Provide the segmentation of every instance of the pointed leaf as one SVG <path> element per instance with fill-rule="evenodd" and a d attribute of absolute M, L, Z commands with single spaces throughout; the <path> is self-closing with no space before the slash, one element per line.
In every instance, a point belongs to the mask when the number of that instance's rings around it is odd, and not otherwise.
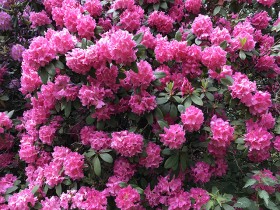
<path fill-rule="evenodd" d="M 113 163 L 113 159 L 111 155 L 107 153 L 104 153 L 100 154 L 101 159 L 108 163 Z"/>
<path fill-rule="evenodd" d="M 204 105 L 203 104 L 203 102 L 201 98 L 195 95 L 192 95 L 191 98 L 192 101 L 196 104 L 200 106 Z"/>
<path fill-rule="evenodd" d="M 94 171 L 97 176 L 100 176 L 101 174 L 101 166 L 99 158 L 97 156 L 95 157 L 94 157 L 93 161 Z"/>

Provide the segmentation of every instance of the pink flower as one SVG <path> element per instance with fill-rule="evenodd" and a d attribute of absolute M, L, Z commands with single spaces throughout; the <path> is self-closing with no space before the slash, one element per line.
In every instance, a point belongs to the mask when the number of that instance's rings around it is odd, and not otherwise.
<path fill-rule="evenodd" d="M 191 188 L 190 193 L 190 197 L 194 199 L 195 201 L 195 202 L 192 207 L 193 207 L 194 210 L 200 210 L 204 204 L 205 204 L 210 200 L 210 196 L 209 196 L 207 191 L 203 189 L 199 188 Z"/>
<path fill-rule="evenodd" d="M 86 50 L 78 48 L 76 48 L 72 50 L 73 51 L 67 53 L 66 56 L 66 62 L 67 66 L 75 72 L 79 74 L 85 74 L 89 72 L 91 67 L 90 66 L 90 62 L 87 56 L 86 55 Z"/>
<path fill-rule="evenodd" d="M 139 28 L 141 24 L 141 20 L 143 19 L 144 15 L 144 10 L 139 6 L 134 6 L 130 9 L 126 9 L 120 16 L 120 20 L 119 25 L 120 23 L 120 28 L 121 28 L 130 32 L 132 32 L 135 30 L 139 29 Z"/>
<path fill-rule="evenodd" d="M 5 132 L 4 128 L 7 129 L 8 129 L 12 128 L 13 124 L 12 121 L 6 113 L 2 112 L 0 112 L 0 133 L 4 133 Z"/>
<path fill-rule="evenodd" d="M 257 29 L 262 30 L 260 29 L 264 29 L 269 25 L 269 21 L 272 19 L 267 15 L 269 14 L 265 11 L 261 12 L 260 12 L 254 15 L 251 19 L 251 24 Z"/>
<path fill-rule="evenodd" d="M 212 168 L 212 172 L 215 176 L 219 177 L 223 177 L 226 173 L 228 168 L 228 165 L 225 159 L 219 158 L 221 159 L 217 159 L 215 162 L 215 166 L 216 167 Z"/>
<path fill-rule="evenodd" d="M 226 64 L 226 58 L 227 52 L 223 50 L 220 46 L 213 46 L 205 48 L 203 52 L 202 53 L 202 63 L 207 67 L 210 69 L 215 70 L 220 68 Z"/>
<path fill-rule="evenodd" d="M 56 23 L 57 26 L 59 26 L 63 27 L 64 25 L 64 9 L 60 7 L 54 7 L 53 9 L 52 7 L 51 15 L 52 13 L 52 18 Z"/>
<path fill-rule="evenodd" d="M 247 76 L 246 75 L 239 72 L 236 72 L 233 76 L 234 81 L 233 85 L 232 85 L 228 87 L 231 92 L 231 96 L 234 98 L 238 98 L 242 100 L 244 98 L 245 98 L 251 93 L 255 91 L 256 91 L 256 83 L 254 82 L 250 82 Z"/>
<path fill-rule="evenodd" d="M 11 22 L 12 24 L 12 17 L 7 13 L 3 11 L 1 11 L 0 14 L 0 31 L 6 31 L 11 29 L 12 27 Z"/>
<path fill-rule="evenodd" d="M 45 200 L 41 201 L 42 206 L 42 210 L 59 210 L 61 209 L 60 206 L 59 198 L 55 196 L 53 196 L 49 198 L 46 197 Z"/>
<path fill-rule="evenodd" d="M 164 12 L 155 11 L 150 14 L 148 19 L 148 23 L 150 27 L 156 27 L 157 31 L 164 34 L 167 34 L 171 32 L 173 28 L 173 24 L 174 20 L 170 17 L 169 16 L 164 14 Z"/>
<path fill-rule="evenodd" d="M 15 193 L 9 197 L 8 201 L 8 205 L 10 209 L 19 210 L 29 210 L 31 205 L 32 208 L 34 206 L 36 201 L 37 201 L 37 198 L 35 197 L 34 196 L 30 189 L 23 189 L 25 190 L 21 190 L 19 193 Z"/>
<path fill-rule="evenodd" d="M 275 191 L 275 186 L 270 186 L 262 180 L 267 179 L 269 179 L 273 181 L 277 182 L 277 179 L 270 170 L 264 169 L 264 170 L 257 172 L 254 176 L 253 174 L 252 179 L 256 180 L 258 182 L 252 186 L 253 189 L 257 191 L 262 190 L 264 190 L 270 194 L 273 194 Z"/>
<path fill-rule="evenodd" d="M 81 38 L 85 38 L 89 40 L 93 37 L 94 37 L 94 30 L 96 26 L 96 23 L 94 19 L 89 15 L 82 15 L 77 21 L 77 26 L 76 26 L 78 33 Z"/>
<path fill-rule="evenodd" d="M 50 126 L 44 125 L 46 126 L 42 126 L 39 131 L 39 137 L 42 142 L 46 144 L 51 145 L 53 140 L 55 136 L 56 129 L 52 126 Z"/>
<path fill-rule="evenodd" d="M 279 152 L 280 152 L 280 136 L 277 136 L 275 139 L 275 141 L 273 143 L 275 149 Z"/>
<path fill-rule="evenodd" d="M 63 18 L 64 24 L 69 31 L 72 32 L 76 32 L 77 30 L 77 26 L 79 18 L 82 16 L 80 9 L 78 8 L 65 7 L 64 10 L 65 11 L 60 11 L 64 13 L 64 17 Z"/>
<path fill-rule="evenodd" d="M 176 124 L 174 125 L 170 125 L 170 127 L 168 128 L 165 127 L 164 130 L 164 134 L 160 134 L 160 141 L 166 146 L 167 146 L 172 149 L 178 149 L 182 147 L 183 143 L 185 143 L 186 139 L 185 137 L 185 133 L 182 125 Z"/>
<path fill-rule="evenodd" d="M 11 57 L 15 60 L 21 62 L 22 60 L 22 54 L 25 50 L 24 46 L 20 45 L 21 44 L 16 44 L 12 46 L 11 51 Z"/>
<path fill-rule="evenodd" d="M 100 192 L 92 188 L 83 186 L 79 190 L 72 198 L 72 207 L 85 210 L 90 209 L 95 210 L 106 210 L 107 206 L 107 200 L 106 196 L 104 192 Z"/>
<path fill-rule="evenodd" d="M 181 114 L 181 119 L 185 129 L 189 132 L 198 131 L 203 123 L 204 122 L 204 118 L 203 113 L 200 109 L 195 107 L 196 106 L 191 106 L 187 108 L 183 114 Z"/>
<path fill-rule="evenodd" d="M 68 51 L 73 49 L 75 46 L 76 42 L 76 38 L 70 34 L 68 30 L 65 27 L 62 31 L 54 32 L 50 38 L 50 42 L 51 44 L 54 48 L 56 52 L 56 53 L 63 54 L 67 53 Z"/>
<path fill-rule="evenodd" d="M 258 0 L 256 1 L 265 6 L 266 6 L 270 7 L 274 4 L 276 0 Z"/>
<path fill-rule="evenodd" d="M 209 16 L 207 16 L 199 14 L 198 17 L 195 18 L 192 25 L 192 29 L 191 29 L 193 34 L 195 35 L 200 39 L 207 39 L 210 35 L 212 32 L 213 28 L 211 20 Z"/>
<path fill-rule="evenodd" d="M 250 51 L 254 49 L 255 47 L 255 43 L 253 35 L 248 33 L 249 32 L 240 32 L 233 38 L 231 42 L 231 46 L 232 46 L 234 50 L 241 50 Z"/>
<path fill-rule="evenodd" d="M 129 105 L 133 113 L 140 115 L 144 113 L 144 112 L 148 112 L 155 109 L 157 107 L 156 98 L 155 96 L 151 95 L 150 94 L 146 92 L 142 92 L 142 93 L 138 95 L 139 94 L 131 96 L 130 100 L 129 101 Z"/>
<path fill-rule="evenodd" d="M 141 41 L 141 45 L 142 44 L 147 48 L 154 49 L 156 44 L 156 42 L 155 38 L 151 32 L 150 33 L 150 28 L 148 27 L 143 26 L 138 30 L 137 34 L 139 33 L 143 33 L 143 37 Z"/>
<path fill-rule="evenodd" d="M 147 146 L 145 151 L 147 155 L 145 157 L 141 157 L 139 161 L 139 164 L 145 166 L 147 168 L 158 168 L 163 159 L 160 155 L 161 150 L 159 145 L 154 144 L 156 143 L 150 142 L 149 142 Z"/>
<path fill-rule="evenodd" d="M 272 105 L 271 97 L 270 93 L 266 92 L 258 91 L 252 97 L 248 105 L 249 106 L 249 110 L 253 115 L 262 114 L 266 112 Z"/>
<path fill-rule="evenodd" d="M 140 200 L 140 196 L 136 189 L 133 189 L 130 185 L 120 190 L 117 195 L 115 200 L 116 204 L 117 207 L 123 210 L 138 209 L 140 208 L 140 203 L 139 205 Z"/>
<path fill-rule="evenodd" d="M 176 210 L 180 209 L 189 210 L 191 208 L 191 204 L 190 195 L 188 192 L 185 192 L 181 190 L 182 191 L 180 191 L 173 195 L 168 198 L 168 210 Z"/>
<path fill-rule="evenodd" d="M 87 10 L 90 14 L 92 17 L 96 17 L 101 15 L 102 11 L 102 5 L 100 1 L 101 0 L 86 0 L 86 3 L 84 5 L 85 10 Z"/>
<path fill-rule="evenodd" d="M 185 5 L 186 10 L 191 13 L 196 14 L 198 14 L 200 11 L 200 9 L 202 5 L 202 1 L 200 0 L 186 0 Z"/>
<path fill-rule="evenodd" d="M 49 186 L 53 187 L 61 183 L 64 179 L 64 175 L 62 174 L 63 168 L 63 164 L 58 161 L 54 161 L 44 167 L 44 176 L 46 180 L 46 182 Z"/>
<path fill-rule="evenodd" d="M 253 130 L 251 131 L 246 134 L 245 135 L 245 139 L 246 145 L 249 147 L 249 151 L 253 150 L 257 150 L 259 151 L 265 148 L 266 148 L 270 147 L 271 143 L 271 140 L 273 137 L 270 133 L 262 128 L 257 128 L 259 129 Z"/>
<path fill-rule="evenodd" d="M 51 21 L 46 12 L 46 11 L 42 10 L 44 11 L 39 12 L 35 13 L 37 12 L 30 12 L 30 16 L 29 18 L 31 22 L 32 23 L 31 28 L 37 28 L 35 27 L 46 25 L 51 23 Z"/>
<path fill-rule="evenodd" d="M 123 157 L 120 157 L 115 160 L 113 170 L 114 176 L 116 176 L 120 178 L 124 181 L 127 182 L 132 178 L 136 171 L 136 167 L 135 164 L 131 164 L 127 159 Z"/>
<path fill-rule="evenodd" d="M 194 167 L 191 168 L 191 173 L 195 183 L 199 182 L 204 183 L 206 183 L 210 181 L 211 175 L 212 177 L 210 165 L 204 162 L 200 161 L 201 162 L 197 162 Z"/>
<path fill-rule="evenodd" d="M 79 154 L 80 153 L 74 152 L 70 152 L 65 158 L 65 160 L 63 164 L 63 168 L 64 168 L 65 175 L 67 175 L 71 178 L 75 180 L 78 179 L 80 179 L 84 177 L 83 169 L 84 165 L 84 156 Z"/>
<path fill-rule="evenodd" d="M 133 1 L 135 0 L 118 0 L 114 1 L 114 2 L 112 6 L 112 8 L 116 9 L 114 10 L 121 9 L 129 9 L 133 7 L 135 2 Z"/>
<path fill-rule="evenodd" d="M 280 74 L 280 69 L 276 63 L 275 62 L 275 58 L 273 56 L 266 55 L 259 57 L 259 58 L 257 62 L 256 67 L 259 71 L 268 71 L 273 70 L 278 74 Z"/>
<path fill-rule="evenodd" d="M 126 31 L 118 30 L 111 35 L 110 40 L 110 44 L 109 49 L 113 60 L 115 60 L 117 64 L 129 64 L 134 61 L 135 61 L 136 57 L 136 51 L 134 48 L 136 47 L 136 43 L 133 39 L 133 38 L 132 34 L 131 34 Z"/>
<path fill-rule="evenodd" d="M 227 65 L 225 65 L 221 68 L 220 72 L 216 70 L 217 71 L 214 71 L 210 69 L 209 70 L 208 72 L 210 77 L 219 81 L 223 78 L 227 77 L 225 76 L 230 76 L 232 75 L 232 71 L 231 66 Z"/>
<path fill-rule="evenodd" d="M 91 128 L 93 127 L 85 126 L 81 131 L 80 133 L 82 142 L 85 145 L 90 145 L 92 149 L 97 150 L 97 151 L 100 150 L 105 149 L 110 147 L 111 140 L 108 135 L 108 134 L 102 131 L 93 131 L 95 130 Z"/>
<path fill-rule="evenodd" d="M 7 189 L 11 187 L 13 187 L 14 183 L 17 179 L 17 177 L 12 175 L 13 174 L 6 174 L 6 175 L 0 178 L 0 194 L 5 194 Z"/>
<path fill-rule="evenodd" d="M 220 118 L 216 118 L 218 117 L 215 115 L 211 118 L 210 127 L 213 136 L 212 137 L 212 141 L 216 142 L 219 146 L 222 146 L 227 147 L 233 139 L 234 128 L 230 126 L 229 122 L 225 121 Z"/>
<path fill-rule="evenodd" d="M 216 45 L 220 45 L 222 42 L 226 41 L 228 44 L 231 40 L 231 37 L 229 31 L 225 28 L 220 29 L 219 27 L 216 27 L 213 31 L 210 36 L 211 43 Z"/>
<path fill-rule="evenodd" d="M 38 36 L 33 39 L 29 47 L 29 49 L 25 50 L 22 55 L 23 57 L 23 64 L 21 65 L 26 65 L 31 67 L 35 69 L 33 70 L 37 70 L 40 66 L 44 66 L 50 62 L 51 60 L 55 58 L 55 52 L 54 48 L 50 45 L 50 43 L 46 38 Z"/>
<path fill-rule="evenodd" d="M 143 137 L 142 135 L 133 133 L 126 130 L 125 131 L 115 132 L 112 133 L 112 140 L 111 147 L 114 149 L 123 156 L 127 157 L 131 157 L 136 155 L 139 153 L 141 153 L 143 145 Z"/>

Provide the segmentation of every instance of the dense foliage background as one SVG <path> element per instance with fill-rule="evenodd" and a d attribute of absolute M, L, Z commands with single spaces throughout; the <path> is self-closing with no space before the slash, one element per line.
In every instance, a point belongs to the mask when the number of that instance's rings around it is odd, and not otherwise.
<path fill-rule="evenodd" d="M 168 209 L 172 210 L 201 209 L 280 209 L 280 204 L 280 48 L 280 0 L 221 0 L 217 1 L 197 0 L 118 0 L 114 1 L 87 0 L 83 1 L 69 0 L 0 0 L 0 175 L 0 209 L 98 209 Z"/>

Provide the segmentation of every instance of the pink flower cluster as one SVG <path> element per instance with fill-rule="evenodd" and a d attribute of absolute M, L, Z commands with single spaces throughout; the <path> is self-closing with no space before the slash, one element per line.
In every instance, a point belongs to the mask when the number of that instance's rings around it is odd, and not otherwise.
<path fill-rule="evenodd" d="M 29 16 L 31 23 L 32 23 L 31 28 L 36 28 L 40 26 L 46 25 L 51 23 L 51 21 L 46 12 L 44 10 L 40 12 L 30 12 L 30 18 Z"/>
<path fill-rule="evenodd" d="M 160 156 L 161 150 L 160 146 L 152 142 L 149 142 L 145 150 L 145 151 L 147 155 L 145 156 L 140 158 L 139 163 L 141 165 L 145 166 L 147 168 L 158 168 L 161 163 L 163 160 L 164 159 Z"/>
<path fill-rule="evenodd" d="M 156 27 L 157 31 L 161 33 L 166 34 L 171 32 L 173 28 L 173 24 L 174 20 L 170 17 L 164 14 L 164 12 L 162 12 L 154 11 L 154 12 L 150 14 L 148 19 L 148 23 L 150 27 Z"/>
<path fill-rule="evenodd" d="M 165 127 L 164 130 L 164 134 L 160 134 L 160 141 L 166 146 L 167 146 L 172 149 L 178 149 L 182 147 L 183 143 L 186 143 L 185 132 L 182 125 L 176 124 L 173 125 L 169 125 L 171 126 L 169 128 Z"/>
<path fill-rule="evenodd" d="M 0 134 L 3 133 L 4 133 L 5 129 L 9 129 L 12 128 L 13 124 L 12 121 L 6 113 L 2 112 L 0 112 Z"/>
<path fill-rule="evenodd" d="M 191 106 L 187 108 L 186 108 L 185 112 L 181 114 L 181 119 L 185 129 L 189 132 L 198 131 L 203 123 L 204 122 L 204 118 L 203 113 L 200 109 L 195 107 L 196 106 Z"/>

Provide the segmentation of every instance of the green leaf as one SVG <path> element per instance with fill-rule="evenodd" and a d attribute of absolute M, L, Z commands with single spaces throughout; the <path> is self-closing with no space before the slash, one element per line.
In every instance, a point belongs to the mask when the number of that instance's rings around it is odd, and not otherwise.
<path fill-rule="evenodd" d="M 181 153 L 180 156 L 180 163 L 182 171 L 185 171 L 187 167 L 187 153 L 183 152 L 185 153 Z"/>
<path fill-rule="evenodd" d="M 83 38 L 81 44 L 82 42 L 81 47 L 82 49 L 86 49 L 87 47 L 87 42 L 86 38 Z"/>
<path fill-rule="evenodd" d="M 89 150 L 89 152 L 85 153 L 84 152 L 84 156 L 89 158 L 95 155 L 97 153 L 93 150 Z"/>
<path fill-rule="evenodd" d="M 6 95 L 4 95 L 0 97 L 0 100 L 3 101 L 8 101 L 9 99 L 10 98 Z"/>
<path fill-rule="evenodd" d="M 14 113 L 14 110 L 13 110 L 9 112 L 8 111 L 7 115 L 9 118 L 13 118 L 12 117 Z"/>
<path fill-rule="evenodd" d="M 178 112 L 177 109 L 176 105 L 172 104 L 171 103 L 170 110 L 170 116 L 174 118 L 177 117 Z"/>
<path fill-rule="evenodd" d="M 138 44 L 140 44 L 143 38 L 144 33 L 143 35 L 143 33 L 140 33 L 136 34 L 133 38 L 133 40 Z"/>
<path fill-rule="evenodd" d="M 146 118 L 149 125 L 152 125 L 154 120 L 153 117 L 154 116 L 150 113 L 146 115 Z"/>
<path fill-rule="evenodd" d="M 136 73 L 138 73 L 138 67 L 136 62 L 133 62 L 131 65 L 131 69 Z"/>
<path fill-rule="evenodd" d="M 155 110 L 154 115 L 157 120 L 159 120 L 163 119 L 163 114 L 161 110 L 160 108 L 159 110 L 158 106 Z"/>
<path fill-rule="evenodd" d="M 13 187 L 8 188 L 5 193 L 5 194 L 9 194 L 17 190 L 19 188 L 17 186 L 13 186 Z"/>
<path fill-rule="evenodd" d="M 235 143 L 240 144 L 244 144 L 244 138 L 237 138 L 235 141 Z"/>
<path fill-rule="evenodd" d="M 276 191 L 275 196 L 279 203 L 280 201 L 280 192 L 277 192 Z"/>
<path fill-rule="evenodd" d="M 178 155 L 176 154 L 171 156 L 165 161 L 164 168 L 169 169 L 173 167 L 174 165 L 178 164 Z"/>
<path fill-rule="evenodd" d="M 166 10 L 167 8 L 168 10 L 168 6 L 166 2 L 164 2 L 160 4 L 160 6 L 161 8 Z"/>
<path fill-rule="evenodd" d="M 164 72 L 159 72 L 157 71 L 153 73 L 156 79 L 160 79 L 165 77 L 166 75 L 166 73 Z"/>
<path fill-rule="evenodd" d="M 113 159 L 111 155 L 107 153 L 104 153 L 100 154 L 101 159 L 108 163 L 113 163 Z"/>
<path fill-rule="evenodd" d="M 196 104 L 200 106 L 204 105 L 203 104 L 203 102 L 201 98 L 195 95 L 192 95 L 191 98 L 192 101 Z"/>
<path fill-rule="evenodd" d="M 32 190 L 32 193 L 35 194 L 38 190 L 40 186 L 39 185 L 35 185 Z"/>
<path fill-rule="evenodd" d="M 235 209 L 231 206 L 227 204 L 222 204 L 222 207 L 226 210 L 233 210 Z"/>
<path fill-rule="evenodd" d="M 100 176 L 101 174 L 101 166 L 99 158 L 96 156 L 95 156 L 93 160 L 94 171 L 97 176 Z"/>
<path fill-rule="evenodd" d="M 165 104 L 167 102 L 168 102 L 169 99 L 167 98 L 156 98 L 156 101 L 158 105 Z"/>
<path fill-rule="evenodd" d="M 269 202 L 269 194 L 264 190 L 260 190 L 262 191 L 258 191 L 258 193 L 259 197 L 263 199 L 265 202 L 267 206 Z"/>
<path fill-rule="evenodd" d="M 246 53 L 245 55 L 244 51 L 240 50 L 239 55 L 239 57 L 243 60 L 247 59 L 246 58 Z"/>
<path fill-rule="evenodd" d="M 182 105 L 178 105 L 178 110 L 181 114 L 182 113 L 184 112 L 186 108 Z"/>
<path fill-rule="evenodd" d="M 207 98 L 211 101 L 212 101 L 216 100 L 214 99 L 214 95 L 212 93 L 208 92 L 205 93 Z"/>
<path fill-rule="evenodd" d="M 235 203 L 233 207 L 242 208 L 247 208 L 251 205 L 251 201 L 247 198 L 245 197 L 241 197 L 243 198 L 239 198 L 236 203 Z"/>
<path fill-rule="evenodd" d="M 223 78 L 220 80 L 223 85 L 227 86 L 231 86 L 233 83 L 233 79 L 231 77 L 227 76 L 228 77 Z"/>
<path fill-rule="evenodd" d="M 180 41 L 182 40 L 182 33 L 178 30 L 175 35 L 175 40 Z"/>
<path fill-rule="evenodd" d="M 213 207 L 214 203 L 212 200 L 209 200 L 205 206 L 205 209 L 208 210 L 209 210 Z"/>
<path fill-rule="evenodd" d="M 160 4 L 158 2 L 157 4 L 153 4 L 153 9 L 157 11 L 159 10 Z"/>
<path fill-rule="evenodd" d="M 56 73 L 55 69 L 55 65 L 53 63 L 49 63 L 46 67 L 45 65 L 45 68 L 49 75 L 50 75 L 54 76 Z"/>
<path fill-rule="evenodd" d="M 92 125 L 95 121 L 96 119 L 91 117 L 91 115 L 90 115 L 86 118 L 86 122 L 88 125 Z"/>
<path fill-rule="evenodd" d="M 40 68 L 38 72 L 39 75 L 43 84 L 47 84 L 48 78 L 48 71 L 47 73 L 46 69 L 42 68 Z"/>
<path fill-rule="evenodd" d="M 96 125 L 97 130 L 103 130 L 105 125 L 105 122 L 103 121 L 98 121 Z"/>
<path fill-rule="evenodd" d="M 72 106 L 71 101 L 68 101 L 66 104 L 64 111 L 65 116 L 68 118 L 70 115 Z"/>
<path fill-rule="evenodd" d="M 184 107 L 187 108 L 191 106 L 192 102 L 191 98 L 187 98 L 184 102 Z"/>
<path fill-rule="evenodd" d="M 213 15 L 217 15 L 220 11 L 221 10 L 221 6 L 218 6 L 214 9 L 213 14 Z"/>
<path fill-rule="evenodd" d="M 159 125 L 162 129 L 165 127 L 169 127 L 167 122 L 163 120 L 159 120 L 157 121 Z"/>
<path fill-rule="evenodd" d="M 58 185 L 55 187 L 56 193 L 59 197 L 60 196 L 62 192 L 62 187 L 60 183 L 59 185 Z"/>
<path fill-rule="evenodd" d="M 225 50 L 227 47 L 227 41 L 223 41 L 220 45 L 221 48 Z"/>
<path fill-rule="evenodd" d="M 244 188 L 254 185 L 257 181 L 258 180 L 252 179 L 248 179 L 248 180 L 243 188 Z"/>
<path fill-rule="evenodd" d="M 247 40 L 246 36 L 245 38 L 239 38 L 240 44 L 241 42 L 241 47 L 242 47 L 246 44 Z"/>
<path fill-rule="evenodd" d="M 195 44 L 198 45 L 199 45 L 203 42 L 198 38 L 195 39 Z"/>

